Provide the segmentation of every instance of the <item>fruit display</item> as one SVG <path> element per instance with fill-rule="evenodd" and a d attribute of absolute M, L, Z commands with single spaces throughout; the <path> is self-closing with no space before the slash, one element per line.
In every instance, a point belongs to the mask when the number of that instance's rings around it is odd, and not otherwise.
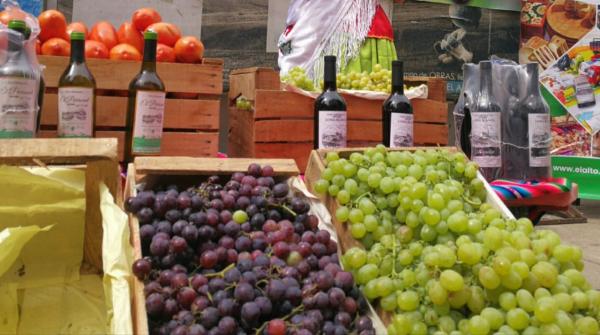
<path fill-rule="evenodd" d="M 337 85 L 338 89 L 355 90 L 362 90 L 389 93 L 391 92 L 391 71 L 383 68 L 377 63 L 371 73 L 364 72 L 360 73 L 354 72 L 337 74 Z M 290 84 L 307 91 L 316 91 L 317 89 L 310 78 L 306 74 L 305 70 L 299 67 L 293 67 L 286 75 L 282 76 L 281 81 Z M 318 90 L 322 89 L 322 82 Z M 405 90 L 409 89 L 405 85 Z"/>
<path fill-rule="evenodd" d="M 363 293 L 383 315 L 390 335 L 421 334 L 599 334 L 600 292 L 592 289 L 582 272 L 583 265 L 581 248 L 563 243 L 555 232 L 548 230 L 536 230 L 528 219 L 514 219 L 503 217 L 502 213 L 487 202 L 484 182 L 477 177 L 478 165 L 468 161 L 464 153 L 445 150 L 387 151 L 382 145 L 342 157 L 337 152 L 329 152 L 325 158 L 326 167 L 321 176 L 313 185 L 314 191 L 334 197 L 337 201 L 336 219 L 357 243 L 347 247 L 341 260 L 345 269 L 352 272 Z"/>
<path fill-rule="evenodd" d="M 337 244 L 326 230 L 319 230 L 319 218 L 309 213 L 310 207 L 306 200 L 293 192 L 284 180 L 277 180 L 272 167 L 251 164 L 246 173 L 235 173 L 230 176 L 212 176 L 189 188 L 173 186 L 142 190 L 126 201 L 126 210 L 135 214 L 140 224 L 139 230 L 143 257 L 133 263 L 133 273 L 144 282 L 145 303 L 151 334 L 264 334 L 273 335 L 296 334 L 375 334 L 371 319 L 364 315 L 367 304 L 354 283 L 352 274 L 340 269 Z"/>
<path fill-rule="evenodd" d="M 176 25 L 162 21 L 160 14 L 152 8 L 140 8 L 134 12 L 130 22 L 123 22 L 117 30 L 109 21 L 99 21 L 89 29 L 83 22 L 74 22 L 67 24 L 66 17 L 58 10 L 48 10 L 41 13 L 38 18 L 41 31 L 38 37 L 40 42 L 39 54 L 54 56 L 66 56 L 70 54 L 69 48 L 70 32 L 83 32 L 86 36 L 86 57 L 119 60 L 128 60 L 141 61 L 143 53 L 143 32 L 149 30 L 158 33 L 157 62 L 201 63 L 204 53 L 204 44 L 194 36 L 183 36 L 180 30 Z M 0 21 L 3 22 L 18 16 L 19 12 L 13 10 L 0 13 Z"/>

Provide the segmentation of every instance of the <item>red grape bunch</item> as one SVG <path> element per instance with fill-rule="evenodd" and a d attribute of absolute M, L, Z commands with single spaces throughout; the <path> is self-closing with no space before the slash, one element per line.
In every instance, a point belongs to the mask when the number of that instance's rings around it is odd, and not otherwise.
<path fill-rule="evenodd" d="M 178 186 L 139 191 L 137 196 L 127 199 L 126 209 L 138 218 L 143 257 L 133 263 L 133 272 L 145 285 L 144 290 L 150 333 L 160 335 L 235 335 L 250 334 L 271 335 L 346 334 L 375 335 L 371 320 L 365 316 L 366 303 L 355 283 L 352 274 L 341 269 L 337 252 L 337 245 L 326 230 L 318 230 L 318 219 L 309 213 L 310 205 L 302 198 L 294 194 L 285 181 L 276 181 L 272 167 L 250 164 L 247 173 L 235 173 L 227 178 L 223 176 L 211 176 L 200 184 L 181 191 Z"/>

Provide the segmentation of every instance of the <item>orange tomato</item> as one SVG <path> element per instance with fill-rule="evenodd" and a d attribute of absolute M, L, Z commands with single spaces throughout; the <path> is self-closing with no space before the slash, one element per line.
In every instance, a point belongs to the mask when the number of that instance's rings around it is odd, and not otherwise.
<path fill-rule="evenodd" d="M 147 27 L 155 23 L 163 21 L 160 15 L 155 9 L 151 8 L 140 8 L 133 13 L 132 18 L 132 23 L 137 30 L 141 32 L 146 30 Z"/>
<path fill-rule="evenodd" d="M 97 41 L 91 40 L 87 40 L 85 43 L 85 54 L 86 58 L 93 58 L 108 59 L 109 57 L 109 51 L 107 47 L 102 43 Z"/>
<path fill-rule="evenodd" d="M 70 44 L 66 40 L 59 38 L 51 38 L 43 43 L 41 47 L 41 55 L 64 56 L 70 56 Z"/>
<path fill-rule="evenodd" d="M 166 45 L 162 44 L 158 43 L 160 44 L 157 44 L 157 49 L 156 56 L 157 62 L 170 62 L 174 63 L 176 60 L 176 56 L 174 50 L 170 47 Z"/>
<path fill-rule="evenodd" d="M 5 10 L 1 12 L 0 13 L 0 22 L 6 25 L 12 20 L 25 20 L 26 16 L 26 13 L 20 9 L 16 8 L 17 7 L 13 7 L 10 9 Z"/>
<path fill-rule="evenodd" d="M 155 23 L 147 27 L 146 31 L 152 31 L 158 33 L 158 43 L 164 44 L 170 47 L 173 47 L 177 41 L 181 38 L 181 33 L 179 29 L 174 25 L 169 23 L 159 22 L 160 23 Z"/>
<path fill-rule="evenodd" d="M 143 53 L 144 42 L 142 34 L 134 28 L 133 24 L 128 22 L 124 22 L 120 27 L 117 33 L 118 40 L 120 44 L 128 44 L 133 46 L 141 53 Z"/>
<path fill-rule="evenodd" d="M 204 50 L 204 46 L 202 42 L 195 37 L 191 36 L 185 36 L 178 40 L 175 46 L 175 52 L 178 62 L 187 63 L 196 63 L 200 61 L 203 57 Z"/>
<path fill-rule="evenodd" d="M 71 33 L 74 32 L 79 32 L 84 34 L 86 39 L 88 38 L 88 31 L 86 25 L 82 22 L 71 22 L 67 27 L 67 33 L 70 40 Z"/>
<path fill-rule="evenodd" d="M 113 48 L 118 44 L 118 40 L 117 33 L 115 29 L 112 24 L 106 21 L 100 21 L 93 26 L 90 32 L 89 39 L 97 41 L 103 43 L 109 50 Z"/>
<path fill-rule="evenodd" d="M 39 37 L 42 42 L 44 42 L 52 38 L 60 38 L 65 40 L 69 40 L 67 33 L 67 25 L 65 16 L 60 12 L 56 10 L 46 10 L 39 15 L 38 19 L 41 31 L 40 32 Z"/>
<path fill-rule="evenodd" d="M 123 60 L 142 61 L 142 55 L 136 48 L 131 45 L 127 44 L 120 44 L 111 49 L 110 54 L 110 60 Z"/>

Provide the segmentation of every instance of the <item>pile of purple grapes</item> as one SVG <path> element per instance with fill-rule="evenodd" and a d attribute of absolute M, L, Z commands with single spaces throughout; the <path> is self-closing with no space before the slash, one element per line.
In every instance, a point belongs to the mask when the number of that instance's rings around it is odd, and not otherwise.
<path fill-rule="evenodd" d="M 318 218 L 309 214 L 310 206 L 303 198 L 293 194 L 286 183 L 275 181 L 273 167 L 250 164 L 247 173 L 234 173 L 227 181 L 221 176 L 211 176 L 199 185 L 180 191 L 177 186 L 139 191 L 136 197 L 129 198 L 126 203 L 126 210 L 135 214 L 140 224 L 140 236 L 144 258 L 136 260 L 133 265 L 133 273 L 145 283 L 144 291 L 151 335 L 239 335 L 246 334 L 269 335 L 348 334 L 375 335 L 371 320 L 366 315 L 366 302 L 355 285 L 352 274 L 340 268 L 336 245 L 327 231 L 318 229 Z"/>

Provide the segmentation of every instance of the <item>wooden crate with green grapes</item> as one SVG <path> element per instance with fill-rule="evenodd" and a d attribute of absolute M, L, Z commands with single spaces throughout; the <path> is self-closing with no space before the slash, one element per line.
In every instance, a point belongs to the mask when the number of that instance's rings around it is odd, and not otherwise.
<path fill-rule="evenodd" d="M 463 334 L 516 333 L 574 333 L 597 334 L 600 302 L 600 292 L 593 290 L 581 272 L 583 267 L 582 252 L 578 247 L 562 244 L 557 233 L 546 230 L 536 230 L 528 219 L 515 219 L 481 176 L 475 163 L 469 162 L 463 153 L 454 148 L 411 148 L 389 151 L 382 147 L 362 149 L 321 150 L 312 152 L 306 175 L 306 183 L 313 192 L 321 196 L 329 210 L 343 250 L 342 262 L 347 270 L 352 271 L 363 293 L 374 306 L 387 326 L 389 335 L 459 331 Z"/>

